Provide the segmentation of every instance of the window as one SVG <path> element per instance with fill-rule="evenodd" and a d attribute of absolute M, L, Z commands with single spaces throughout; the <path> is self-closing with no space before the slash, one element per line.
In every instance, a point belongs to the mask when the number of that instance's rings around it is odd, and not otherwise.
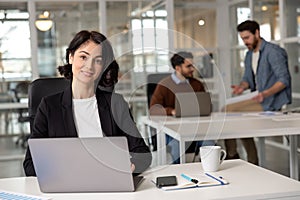
<path fill-rule="evenodd" d="M 29 24 L 28 20 L 29 16 L 28 12 L 14 9 L 15 10 L 0 10 L 0 21 L 1 19 L 0 28 L 0 60 L 1 76 L 7 79 L 14 78 L 21 79 L 19 78 L 31 79 L 31 65 L 30 61 L 31 57 L 30 34 L 29 29 Z"/>

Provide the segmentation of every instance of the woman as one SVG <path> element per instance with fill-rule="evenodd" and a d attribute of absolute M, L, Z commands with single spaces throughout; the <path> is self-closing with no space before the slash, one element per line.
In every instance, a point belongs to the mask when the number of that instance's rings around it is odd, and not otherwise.
<path fill-rule="evenodd" d="M 69 79 L 71 84 L 62 92 L 43 98 L 40 104 L 34 121 L 30 138 L 81 137 L 125 136 L 127 138 L 130 154 L 131 154 L 132 170 L 135 174 L 143 172 L 151 163 L 152 157 L 149 149 L 138 131 L 129 111 L 128 105 L 122 96 L 112 92 L 112 88 L 117 81 L 119 67 L 114 58 L 112 47 L 104 35 L 95 31 L 84 31 L 77 33 L 71 42 L 66 53 L 66 65 L 58 67 L 60 74 Z M 26 176 L 36 176 L 29 148 L 28 147 L 23 165 Z"/>

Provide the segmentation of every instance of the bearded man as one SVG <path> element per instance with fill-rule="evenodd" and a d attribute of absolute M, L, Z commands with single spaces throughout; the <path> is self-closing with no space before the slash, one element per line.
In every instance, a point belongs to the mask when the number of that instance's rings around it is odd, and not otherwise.
<path fill-rule="evenodd" d="M 237 30 L 241 38 L 248 49 L 245 59 L 245 71 L 242 80 L 239 85 L 232 85 L 232 93 L 237 95 L 241 94 L 246 90 L 250 88 L 251 92 L 258 90 L 258 94 L 256 96 L 249 100 L 226 106 L 226 111 L 233 112 L 265 111 L 280 111 L 283 106 L 291 103 L 291 78 L 288 66 L 288 59 L 286 51 L 278 45 L 265 41 L 260 35 L 260 29 L 259 24 L 255 21 L 247 20 L 237 26 Z M 241 140 L 247 153 L 247 158 L 249 162 L 258 165 L 258 159 L 256 147 L 253 138 L 245 138 Z M 225 144 L 227 152 L 227 159 L 239 158 L 236 148 L 236 139 L 231 139 L 229 140 L 225 140 Z"/>

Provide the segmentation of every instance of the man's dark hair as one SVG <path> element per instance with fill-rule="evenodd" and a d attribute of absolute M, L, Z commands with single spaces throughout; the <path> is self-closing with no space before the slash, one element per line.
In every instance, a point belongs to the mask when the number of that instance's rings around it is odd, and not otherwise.
<path fill-rule="evenodd" d="M 253 34 L 255 34 L 256 30 L 260 30 L 259 24 L 256 21 L 252 20 L 247 20 L 241 23 L 237 26 L 237 31 L 240 32 L 245 31 L 249 31 Z"/>
<path fill-rule="evenodd" d="M 179 53 L 174 54 L 170 60 L 173 68 L 175 69 L 175 67 L 184 63 L 184 60 L 188 58 L 193 59 L 193 57 L 192 53 L 183 51 L 181 52 L 177 52 Z"/>

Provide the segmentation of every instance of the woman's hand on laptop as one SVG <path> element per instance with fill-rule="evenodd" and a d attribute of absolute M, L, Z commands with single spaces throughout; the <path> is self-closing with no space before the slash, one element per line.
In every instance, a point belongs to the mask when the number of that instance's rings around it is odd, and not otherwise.
<path fill-rule="evenodd" d="M 135 166 L 132 162 L 131 164 L 131 171 L 134 172 L 135 168 Z"/>

